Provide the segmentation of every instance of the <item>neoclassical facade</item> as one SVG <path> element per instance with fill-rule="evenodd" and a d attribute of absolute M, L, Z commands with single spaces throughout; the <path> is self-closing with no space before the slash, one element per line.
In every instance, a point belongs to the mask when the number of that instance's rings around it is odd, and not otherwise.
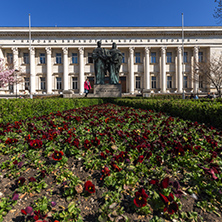
<path fill-rule="evenodd" d="M 195 69 L 195 61 L 206 62 L 210 57 L 222 53 L 222 27 L 184 27 L 184 42 L 182 42 L 182 27 L 31 27 L 31 42 L 29 35 L 30 33 L 28 27 L 0 27 L 0 58 L 4 58 L 7 63 L 13 63 L 15 70 L 21 70 L 16 74 L 24 80 L 17 84 L 11 85 L 0 89 L 0 94 L 15 94 L 17 89 L 17 94 L 22 94 L 27 90 L 32 94 L 60 94 L 65 90 L 70 90 L 79 95 L 84 94 L 84 81 L 88 77 L 93 87 L 95 78 L 94 73 L 94 66 L 92 58 L 92 52 L 96 45 L 97 41 L 102 41 L 102 47 L 110 49 L 114 41 L 123 54 L 123 59 L 120 71 L 120 81 L 123 93 L 135 94 L 140 93 L 145 89 L 155 93 L 166 93 L 170 92 L 181 93 L 183 89 L 187 92 L 209 91 L 211 86 L 204 84 L 204 76 L 199 77 Z M 108 83 L 108 77 L 104 80 Z"/>

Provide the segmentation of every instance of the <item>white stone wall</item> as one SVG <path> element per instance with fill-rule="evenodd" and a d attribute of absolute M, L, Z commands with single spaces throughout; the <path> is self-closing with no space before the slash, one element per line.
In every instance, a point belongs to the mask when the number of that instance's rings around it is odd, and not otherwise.
<path fill-rule="evenodd" d="M 187 91 L 198 90 L 198 83 L 193 81 L 194 69 L 194 57 L 198 56 L 198 52 L 203 52 L 204 60 L 210 59 L 214 55 L 219 55 L 222 51 L 222 27 L 185 27 L 184 51 L 188 53 L 188 62 L 182 66 L 182 50 L 181 27 L 89 27 L 64 28 L 46 27 L 32 28 L 32 38 L 31 45 L 34 51 L 34 59 L 29 58 L 32 64 L 24 64 L 23 57 L 24 53 L 30 53 L 29 49 L 28 28 L 24 27 L 23 28 L 15 27 L 10 28 L 4 27 L 0 27 L 0 43 L 1 47 L 0 56 L 6 57 L 8 53 L 12 53 L 16 59 L 15 47 L 18 51 L 18 58 L 15 65 L 21 68 L 23 77 L 29 77 L 31 71 L 30 88 L 31 92 L 40 94 L 44 92 L 51 93 L 60 93 L 65 89 L 72 90 L 72 77 L 78 77 L 78 89 L 73 91 L 77 93 L 83 93 L 83 84 L 86 76 L 94 76 L 94 67 L 92 63 L 88 63 L 88 53 L 92 53 L 98 40 L 102 40 L 102 48 L 111 48 L 112 43 L 116 42 L 118 47 L 125 55 L 125 63 L 121 64 L 120 75 L 126 77 L 126 92 L 133 94 L 145 89 L 149 89 L 158 92 L 176 91 L 181 92 L 183 87 L 182 82 L 183 75 L 188 76 L 188 86 Z M 56 87 L 56 77 L 62 77 L 62 89 L 57 91 Z M 40 77 L 45 77 L 47 82 L 45 90 L 41 90 Z M 167 76 L 172 76 L 172 88 L 167 90 Z M 77 53 L 78 57 L 78 64 L 72 64 L 72 53 Z M 62 59 L 62 64 L 56 64 L 56 53 L 61 53 Z M 46 64 L 40 64 L 40 53 L 45 53 Z M 152 76 L 156 76 L 156 89 L 151 89 L 152 84 L 151 80 Z M 136 89 L 136 77 L 140 77 L 141 81 L 140 85 L 142 89 Z M 156 63 L 151 63 L 151 53 L 156 51 Z M 23 93 L 25 89 L 24 82 L 18 86 L 18 92 Z M 172 52 L 172 62 L 167 64 L 167 53 Z M 140 63 L 135 63 L 135 53 L 140 53 Z M 0 89 L 0 93 L 10 93 L 9 89 Z M 48 59 L 52 61 L 48 64 Z"/>

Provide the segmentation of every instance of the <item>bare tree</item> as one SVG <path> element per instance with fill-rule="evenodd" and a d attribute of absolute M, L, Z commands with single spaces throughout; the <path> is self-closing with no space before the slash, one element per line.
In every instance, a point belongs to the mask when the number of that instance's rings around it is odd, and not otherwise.
<path fill-rule="evenodd" d="M 213 16 L 217 21 L 217 23 L 221 23 L 222 21 L 222 0 L 214 0 L 215 2 L 216 4 L 217 2 L 217 6 L 215 7 Z"/>
<path fill-rule="evenodd" d="M 215 55 L 211 57 L 211 59 L 205 62 L 195 62 L 194 66 L 195 74 L 194 76 L 197 78 L 202 77 L 202 80 L 204 84 L 210 86 L 215 87 L 219 95 L 220 96 L 221 96 L 222 82 L 222 54 L 221 54 L 218 56 Z M 194 82 L 198 80 L 194 78 Z"/>

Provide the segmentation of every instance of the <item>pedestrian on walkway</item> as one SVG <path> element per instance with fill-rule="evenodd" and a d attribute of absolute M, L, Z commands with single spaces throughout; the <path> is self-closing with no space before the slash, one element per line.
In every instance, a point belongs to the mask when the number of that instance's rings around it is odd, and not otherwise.
<path fill-rule="evenodd" d="M 88 77 L 84 83 L 84 92 L 86 93 L 85 96 L 86 98 L 88 94 L 90 89 L 91 89 L 91 87 Z"/>

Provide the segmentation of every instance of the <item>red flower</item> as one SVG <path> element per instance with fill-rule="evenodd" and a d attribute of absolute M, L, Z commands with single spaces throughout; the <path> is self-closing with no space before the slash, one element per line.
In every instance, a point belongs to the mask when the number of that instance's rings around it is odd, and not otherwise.
<path fill-rule="evenodd" d="M 148 196 L 143 188 L 140 188 L 139 191 L 138 190 L 135 194 L 134 203 L 137 207 L 142 207 L 146 206 L 147 202 L 147 200 Z"/>
<path fill-rule="evenodd" d="M 157 162 L 160 164 L 162 164 L 162 157 L 158 155 L 156 157 Z"/>
<path fill-rule="evenodd" d="M 112 165 L 113 170 L 115 170 L 119 172 L 122 170 L 121 168 L 117 166 L 114 162 L 111 162 L 111 167 Z"/>
<path fill-rule="evenodd" d="M 90 193 L 95 193 L 95 188 L 94 184 L 90 181 L 87 181 L 84 185 L 86 191 Z"/>
<path fill-rule="evenodd" d="M 163 188 L 167 188 L 169 185 L 169 177 L 168 177 L 164 179 L 163 179 L 161 183 L 161 187 Z"/>
<path fill-rule="evenodd" d="M 33 208 L 29 206 L 27 207 L 25 208 L 27 209 L 22 209 L 21 212 L 22 213 L 26 215 L 29 214 L 31 215 L 33 211 Z"/>
<path fill-rule="evenodd" d="M 152 152 L 146 151 L 144 152 L 144 156 L 147 160 L 148 159 L 152 156 Z"/>
<path fill-rule="evenodd" d="M 100 179 L 101 180 L 103 180 L 106 176 L 110 176 L 110 171 L 108 167 L 104 167 L 104 169 L 102 169 L 102 175 Z"/>
<path fill-rule="evenodd" d="M 16 160 L 12 163 L 15 165 L 19 164 L 18 163 L 18 161 Z"/>
<path fill-rule="evenodd" d="M 5 142 L 7 144 L 11 144 L 19 142 L 18 141 L 18 140 L 14 138 L 15 139 L 7 138 Z"/>
<path fill-rule="evenodd" d="M 169 185 L 169 177 L 168 177 L 164 179 L 159 183 L 159 180 L 157 179 L 153 179 L 149 182 L 151 183 L 149 184 L 156 185 L 159 187 L 163 188 L 163 189 L 168 187 Z"/>
<path fill-rule="evenodd" d="M 72 141 L 72 145 L 78 148 L 79 148 L 79 139 L 75 138 L 73 142 Z"/>
<path fill-rule="evenodd" d="M 84 145 L 85 149 L 89 149 L 91 146 L 90 141 L 86 139 L 84 142 Z"/>
<path fill-rule="evenodd" d="M 30 140 L 29 144 L 30 148 L 35 148 L 35 149 L 43 147 L 42 146 L 42 141 L 38 139 L 34 140 Z"/>
<path fill-rule="evenodd" d="M 34 177 L 30 177 L 29 180 L 29 182 L 36 182 L 36 179 Z"/>
<path fill-rule="evenodd" d="M 172 193 L 170 193 L 168 197 L 164 196 L 163 194 L 159 193 L 160 196 L 162 200 L 165 204 L 164 212 L 168 211 L 169 214 L 174 214 L 177 210 L 178 212 L 178 206 L 176 202 L 174 201 L 174 197 Z"/>
<path fill-rule="evenodd" d="M 119 155 L 115 156 L 115 160 L 119 163 L 119 162 L 123 162 L 124 160 L 129 158 L 128 153 L 127 151 L 123 152 L 125 151 L 121 151 Z"/>
<path fill-rule="evenodd" d="M 47 215 L 46 213 L 45 215 L 41 214 L 40 210 L 36 211 L 33 212 L 35 213 L 34 220 L 37 221 L 39 219 L 44 219 L 48 216 Z"/>
<path fill-rule="evenodd" d="M 142 155 L 141 154 L 138 158 L 137 162 L 142 163 L 144 159 L 144 156 Z"/>
<path fill-rule="evenodd" d="M 58 161 L 59 161 L 63 158 L 61 157 L 65 154 L 61 151 L 56 151 L 56 149 L 52 155 L 53 160 Z"/>
<path fill-rule="evenodd" d="M 102 158 L 106 159 L 107 157 L 108 156 L 103 153 L 105 152 L 101 152 L 100 155 Z"/>
<path fill-rule="evenodd" d="M 91 140 L 92 146 L 93 144 L 96 148 L 99 144 L 100 146 L 100 141 L 99 138 L 98 140 L 96 136 L 95 139 Z"/>
<path fill-rule="evenodd" d="M 40 177 L 42 178 L 46 178 L 44 177 L 49 175 L 46 173 L 46 170 L 42 170 L 40 173 Z"/>
<path fill-rule="evenodd" d="M 16 182 L 17 186 L 21 186 L 25 183 L 26 179 L 24 177 L 20 177 L 20 178 L 16 180 Z"/>
<path fill-rule="evenodd" d="M 155 185 L 157 184 L 158 186 L 159 180 L 157 179 L 152 179 L 150 182 L 150 184 Z"/>

